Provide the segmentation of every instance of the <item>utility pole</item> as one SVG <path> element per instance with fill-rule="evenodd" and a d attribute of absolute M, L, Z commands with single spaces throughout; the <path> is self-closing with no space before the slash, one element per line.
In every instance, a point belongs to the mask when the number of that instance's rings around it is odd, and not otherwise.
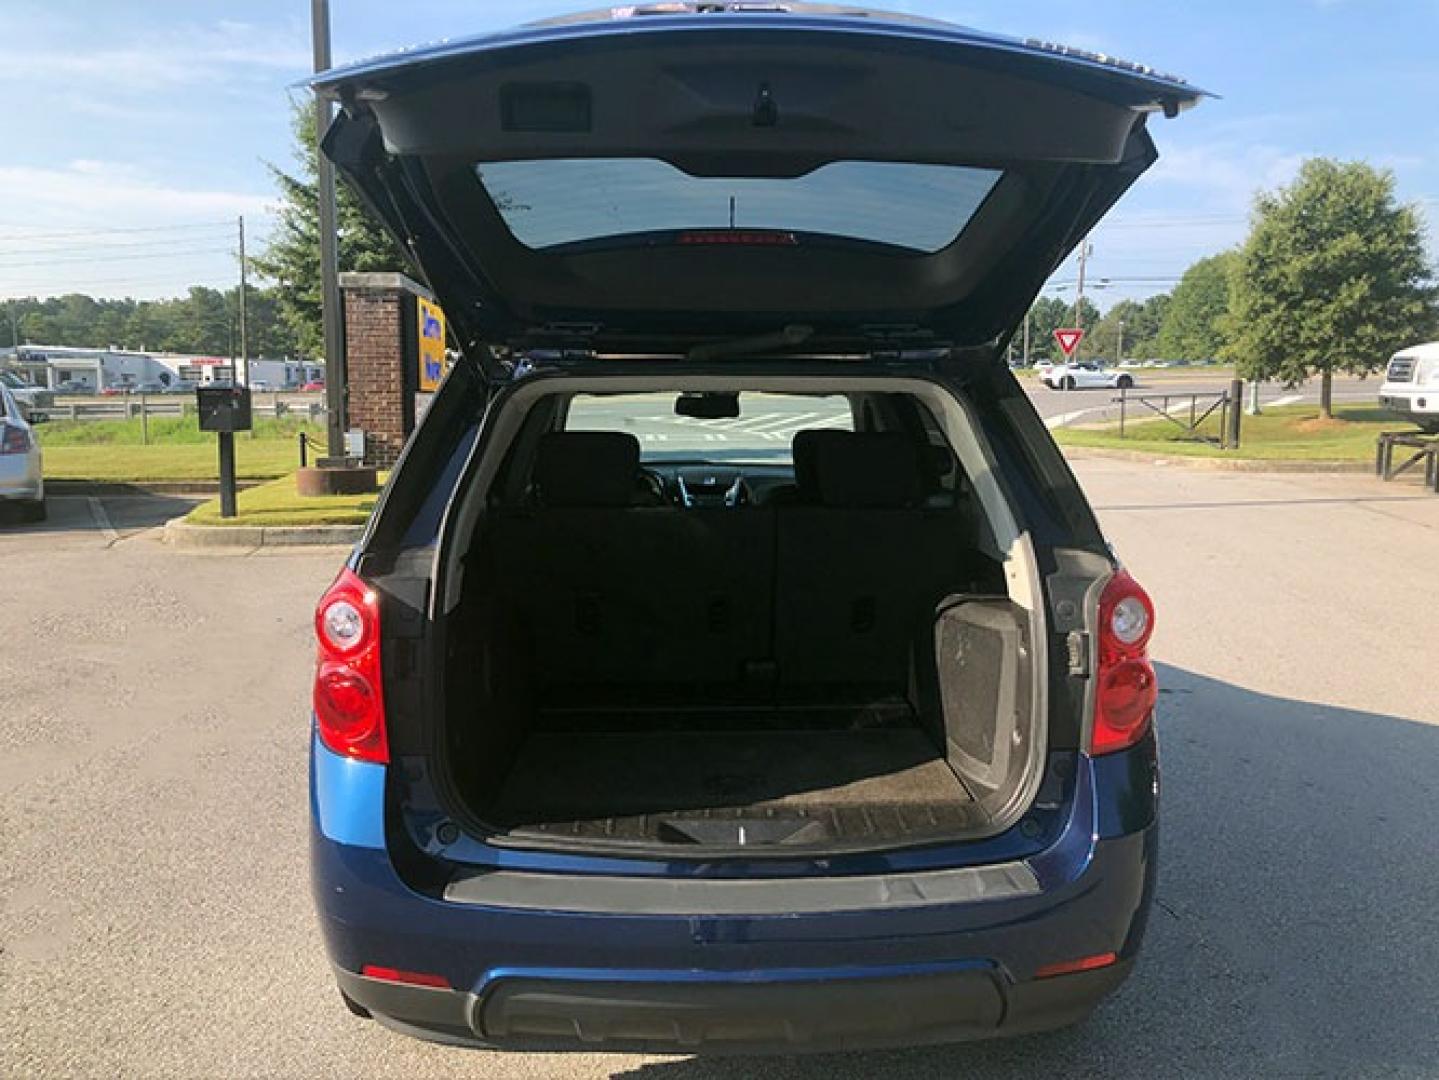
<path fill-rule="evenodd" d="M 1122 361 L 1123 355 L 1124 329 L 1124 324 L 1122 320 L 1118 320 L 1118 339 L 1115 356 L 1115 362 L 1116 366 Z"/>
<path fill-rule="evenodd" d="M 238 309 L 239 313 L 239 343 L 241 367 L 243 371 L 243 383 L 247 388 L 250 384 L 250 368 L 247 329 L 247 268 L 244 218 L 242 214 L 238 219 L 238 232 L 240 272 Z"/>
<path fill-rule="evenodd" d="M 1072 324 L 1075 328 L 1083 330 L 1082 315 L 1082 306 L 1087 258 L 1092 252 L 1092 246 L 1086 236 L 1079 248 L 1077 285 Z M 1076 344 L 1072 360 L 1078 361 L 1083 337 Z"/>
<path fill-rule="evenodd" d="M 1023 346 L 1022 350 L 1023 358 L 1023 363 L 1025 367 L 1030 366 L 1031 354 L 1030 356 L 1031 336 L 1031 320 L 1033 305 L 1032 302 L 1030 306 L 1027 310 L 1023 327 Z"/>
<path fill-rule="evenodd" d="M 315 100 L 316 147 L 326 392 L 327 404 L 327 455 L 336 465 L 344 455 L 346 376 L 344 362 L 337 264 L 336 195 L 334 167 L 318 146 L 333 120 L 331 101 L 317 92 Z M 311 0 L 314 72 L 319 73 L 329 70 L 331 63 L 329 0 Z"/>

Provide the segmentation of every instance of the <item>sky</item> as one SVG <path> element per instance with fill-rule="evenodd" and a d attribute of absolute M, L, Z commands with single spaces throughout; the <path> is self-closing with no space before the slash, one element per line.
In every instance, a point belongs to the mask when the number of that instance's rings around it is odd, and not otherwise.
<path fill-rule="evenodd" d="M 226 288 L 237 282 L 236 218 L 244 214 L 250 247 L 262 245 L 274 211 L 274 187 L 265 163 L 291 166 L 289 107 L 310 67 L 308 0 L 7 0 L 0 7 L 0 90 L 7 103 L 0 168 L 0 298 L 73 292 L 146 298 L 179 294 L 192 283 Z M 1149 64 L 1220 95 L 1174 120 L 1150 122 L 1161 158 L 1094 233 L 1088 275 L 1099 305 L 1168 289 L 1191 262 L 1242 241 L 1255 191 L 1287 183 L 1307 155 L 1363 159 L 1395 171 L 1401 199 L 1418 202 L 1439 237 L 1439 86 L 1433 52 L 1439 39 L 1439 0 L 1086 0 L 1082 3 L 1053 0 L 894 0 L 876 4 L 1014 36 L 1042 38 Z M 484 32 L 593 5 L 530 0 L 330 0 L 336 63 L 423 42 Z M 1075 276 L 1073 259 L 1054 276 L 1050 290 L 1065 296 Z"/>

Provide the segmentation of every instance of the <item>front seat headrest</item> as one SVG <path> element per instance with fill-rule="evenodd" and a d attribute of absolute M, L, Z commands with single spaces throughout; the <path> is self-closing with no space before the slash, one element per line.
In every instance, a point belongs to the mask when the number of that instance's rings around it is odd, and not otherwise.
<path fill-rule="evenodd" d="M 859 508 L 900 508 L 920 505 L 926 493 L 920 449 L 908 435 L 900 432 L 833 432 L 840 437 L 816 440 L 815 447 L 820 502 L 827 506 Z"/>
<path fill-rule="evenodd" d="M 640 445 L 637 437 L 624 432 L 547 432 L 539 442 L 533 477 L 538 499 L 545 506 L 593 507 L 616 507 L 632 505 L 635 501 L 640 458 Z"/>

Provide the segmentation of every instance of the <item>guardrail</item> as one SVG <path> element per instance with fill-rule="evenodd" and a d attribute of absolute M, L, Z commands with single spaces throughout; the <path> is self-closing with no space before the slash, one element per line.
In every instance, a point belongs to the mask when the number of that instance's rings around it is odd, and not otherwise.
<path fill-rule="evenodd" d="M 154 395 L 135 394 L 105 398 L 57 397 L 54 403 L 43 410 L 47 419 L 80 421 L 189 416 L 196 413 L 194 394 Z M 271 396 L 255 395 L 252 400 L 252 414 L 275 417 L 296 416 L 317 420 L 324 417 L 327 408 L 322 397 L 275 394 Z"/>

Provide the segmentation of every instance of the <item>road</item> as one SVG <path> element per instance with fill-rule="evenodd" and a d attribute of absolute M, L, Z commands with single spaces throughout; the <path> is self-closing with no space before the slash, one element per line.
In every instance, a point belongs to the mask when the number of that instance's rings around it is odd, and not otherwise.
<path fill-rule="evenodd" d="M 48 526 L 0 528 L 0 1076 L 617 1077 L 687 1080 L 1108 1076 L 1439 1076 L 1439 943 L 1434 912 L 1439 883 L 1434 763 L 1439 760 L 1439 685 L 1432 677 L 1439 497 L 1362 477 L 1249 475 L 1081 459 L 1077 467 L 1116 546 L 1158 602 L 1165 782 L 1163 863 L 1147 947 L 1133 980 L 1082 1028 L 1004 1043 L 818 1058 L 755 1060 L 482 1054 L 418 1043 L 349 1016 L 334 993 L 311 911 L 305 867 L 305 787 L 311 604 L 338 567 L 340 551 L 186 555 L 162 547 L 151 529 L 175 508 L 156 501 L 100 500 L 107 531 L 88 499 L 58 500 Z"/>
<path fill-rule="evenodd" d="M 1036 379 L 1021 374 L 1021 381 L 1040 414 L 1052 426 L 1074 423 L 1093 423 L 1117 418 L 1118 412 L 1112 401 L 1117 392 L 1109 389 L 1058 391 L 1047 388 Z M 1157 397 L 1171 394 L 1173 406 L 1188 408 L 1187 395 L 1200 395 L 1199 410 L 1203 411 L 1208 403 L 1201 399 L 1227 391 L 1230 380 L 1229 374 L 1147 374 L 1143 369 L 1132 372 L 1137 384 L 1129 395 Z M 1378 388 L 1383 379 L 1375 376 L 1365 380 L 1346 376 L 1335 378 L 1333 392 L 1335 403 L 1377 405 Z M 1320 382 L 1312 380 L 1293 389 L 1270 383 L 1261 384 L 1260 404 L 1318 404 Z"/>
<path fill-rule="evenodd" d="M 795 432 L 804 428 L 846 426 L 847 411 L 839 398 L 811 398 L 765 394 L 746 394 L 742 396 L 740 417 L 704 420 L 675 416 L 667 395 L 655 395 L 653 408 L 640 408 L 641 399 L 633 395 L 578 400 L 571 410 L 570 427 L 623 428 L 638 436 L 647 454 L 725 452 L 764 455 L 784 453 Z M 1042 417 L 1052 427 L 1117 419 L 1116 390 L 1055 391 L 1026 376 L 1020 380 Z M 1189 395 L 1198 395 L 1197 412 L 1206 410 L 1213 396 L 1227 390 L 1229 380 L 1223 375 L 1147 375 L 1140 370 L 1131 396 L 1171 397 L 1170 407 L 1187 413 Z M 1261 391 L 1261 405 L 1318 403 L 1317 382 L 1290 389 L 1266 384 Z M 1375 404 L 1378 382 L 1344 377 L 1335 381 L 1335 402 Z M 1151 416 L 1138 403 L 1131 405 L 1131 416 Z"/>

